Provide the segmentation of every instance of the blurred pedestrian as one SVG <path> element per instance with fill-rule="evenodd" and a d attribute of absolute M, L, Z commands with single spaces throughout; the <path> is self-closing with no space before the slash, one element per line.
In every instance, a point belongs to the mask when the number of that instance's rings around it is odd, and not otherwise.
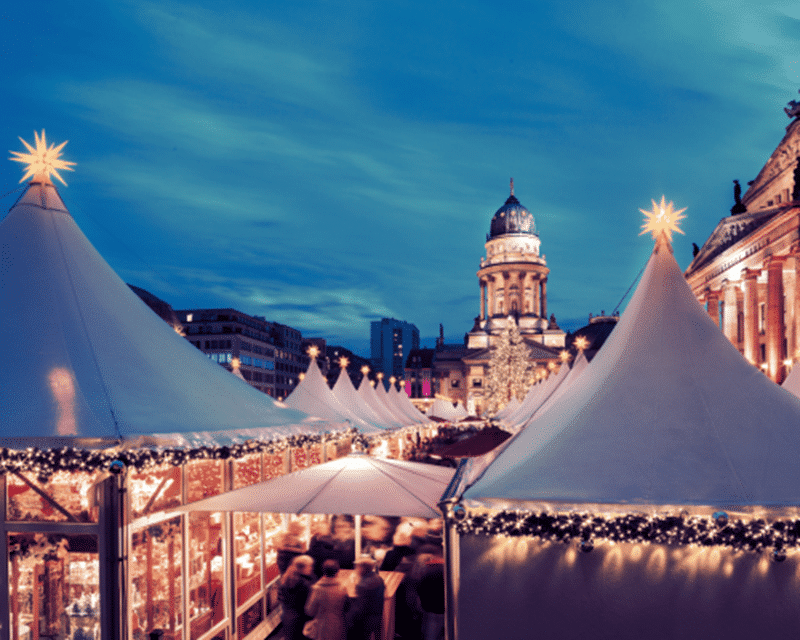
<path fill-rule="evenodd" d="M 356 595 L 351 604 L 346 616 L 348 631 L 347 636 L 348 640 L 381 640 L 385 587 L 383 580 L 375 571 L 375 563 L 371 556 L 362 556 L 355 562 L 355 569 L 357 578 L 356 589 Z"/>
<path fill-rule="evenodd" d="M 314 640 L 346 640 L 345 612 L 348 601 L 348 595 L 346 589 L 337 577 L 339 570 L 338 562 L 333 559 L 323 561 L 322 576 L 318 582 L 312 587 L 312 591 L 305 608 L 306 614 L 316 621 L 316 628 Z"/>
<path fill-rule="evenodd" d="M 293 559 L 280 580 L 278 594 L 282 609 L 281 619 L 283 624 L 285 640 L 303 640 L 303 627 L 308 618 L 305 612 L 305 608 L 313 582 L 313 558 L 306 555 L 300 555 Z"/>

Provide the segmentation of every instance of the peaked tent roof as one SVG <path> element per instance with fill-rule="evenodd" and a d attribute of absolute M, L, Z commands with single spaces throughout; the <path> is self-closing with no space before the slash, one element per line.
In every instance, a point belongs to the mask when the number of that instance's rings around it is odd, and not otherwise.
<path fill-rule="evenodd" d="M 781 385 L 781 387 L 792 393 L 792 394 L 800 398 L 800 367 L 796 362 L 788 375 Z"/>
<path fill-rule="evenodd" d="M 394 395 L 390 394 L 390 390 L 387 390 L 382 383 L 375 386 L 376 394 L 381 403 L 389 412 L 400 425 L 407 426 L 412 424 L 415 422 L 404 414 L 397 404 L 394 401 Z"/>
<path fill-rule="evenodd" d="M 405 390 L 403 388 L 388 392 L 393 395 L 393 399 L 395 403 L 402 412 L 412 420 L 412 423 L 426 423 L 426 416 L 414 406 Z"/>
<path fill-rule="evenodd" d="M 318 366 L 316 358 L 312 358 L 304 377 L 284 402 L 288 407 L 302 411 L 312 416 L 335 423 L 348 423 L 352 426 L 362 431 L 377 431 L 376 428 L 351 412 L 337 400 L 327 383 Z"/>
<path fill-rule="evenodd" d="M 347 372 L 346 368 L 342 368 L 332 391 L 337 401 L 345 407 L 352 413 L 374 427 L 380 429 L 385 428 L 381 420 L 372 408 L 368 406 L 358 393 L 354 387 Z"/>
<path fill-rule="evenodd" d="M 584 354 L 581 352 L 571 367 L 564 367 L 566 373 L 557 385 L 549 395 L 534 411 L 527 421 L 535 420 L 537 416 L 547 411 L 564 393 L 568 392 L 571 387 L 589 366 L 589 363 Z"/>
<path fill-rule="evenodd" d="M 503 409 L 499 411 L 495 417 L 496 419 L 501 420 L 508 416 L 512 415 L 521 405 L 521 403 L 516 396 L 513 396 Z M 526 394 L 527 397 L 527 391 Z"/>
<path fill-rule="evenodd" d="M 513 431 L 517 431 L 536 414 L 539 409 L 556 391 L 569 374 L 570 367 L 562 365 L 557 374 L 549 376 L 539 387 L 538 393 L 525 398 L 523 403 L 515 413 L 504 421 Z"/>
<path fill-rule="evenodd" d="M 450 401 L 437 397 L 428 410 L 428 416 L 438 418 L 449 421 L 457 421 L 467 413 L 464 410 L 463 413 L 456 408 Z"/>
<path fill-rule="evenodd" d="M 368 377 L 365 375 L 362 380 L 358 389 L 358 394 L 364 401 L 375 413 L 381 421 L 382 425 L 388 428 L 398 428 L 403 426 L 391 413 L 385 405 L 380 400 Z"/>
<path fill-rule="evenodd" d="M 3 414 L 0 441 L 6 446 L 106 445 L 143 436 L 178 433 L 177 441 L 216 442 L 245 439 L 238 434 L 257 435 L 265 428 L 276 434 L 305 433 L 320 429 L 301 424 L 308 415 L 282 407 L 202 354 L 151 311 L 112 270 L 79 229 L 51 182 L 31 182 L 0 225 L 0 246 L 4 249 L 0 274 L 0 339 L 5 363 L 0 369 L 0 404 Z M 215 440 L 212 432 L 228 432 Z"/>
<path fill-rule="evenodd" d="M 668 240 L 661 234 L 638 287 L 618 325 L 587 371 L 550 409 L 529 423 L 505 448 L 463 494 L 464 498 L 486 504 L 523 501 L 536 503 L 677 505 L 752 506 L 783 506 L 800 504 L 797 462 L 800 457 L 800 400 L 776 385 L 743 359 L 696 301 L 674 260 Z"/>

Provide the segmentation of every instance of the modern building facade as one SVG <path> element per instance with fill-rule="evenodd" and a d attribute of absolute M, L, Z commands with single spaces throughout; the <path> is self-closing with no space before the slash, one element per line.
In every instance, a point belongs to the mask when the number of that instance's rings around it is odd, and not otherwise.
<path fill-rule="evenodd" d="M 375 372 L 383 372 L 386 381 L 392 376 L 403 378 L 406 359 L 412 349 L 418 349 L 420 345 L 419 329 L 413 324 L 391 318 L 383 318 L 379 321 L 372 321 L 371 326 L 371 357 L 372 367 Z"/>
<path fill-rule="evenodd" d="M 792 100 L 785 110 L 791 121 L 782 140 L 743 195 L 736 182 L 733 207 L 730 215 L 723 218 L 697 253 L 684 274 L 694 293 L 729 339 L 749 361 L 779 384 L 786 376 L 787 366 L 800 356 L 800 123 L 800 103 Z"/>
<path fill-rule="evenodd" d="M 233 309 L 193 309 L 176 311 L 186 339 L 210 358 L 231 371 L 238 362 L 240 374 L 250 385 L 271 396 L 278 397 L 276 381 L 276 347 L 272 341 L 270 324 L 264 320 Z"/>

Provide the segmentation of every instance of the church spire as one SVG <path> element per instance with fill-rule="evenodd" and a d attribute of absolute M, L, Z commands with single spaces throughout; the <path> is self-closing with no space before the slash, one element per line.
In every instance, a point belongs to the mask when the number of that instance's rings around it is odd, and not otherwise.
<path fill-rule="evenodd" d="M 514 180 L 512 176 L 510 179 L 510 195 L 513 196 L 514 196 Z"/>

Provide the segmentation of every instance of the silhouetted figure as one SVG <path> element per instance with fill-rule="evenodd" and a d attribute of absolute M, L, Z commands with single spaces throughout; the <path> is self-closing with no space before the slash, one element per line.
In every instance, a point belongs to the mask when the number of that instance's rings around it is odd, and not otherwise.
<path fill-rule="evenodd" d="M 796 166 L 794 170 L 794 183 L 792 195 L 792 200 L 796 201 L 800 199 L 800 156 L 798 156 Z"/>
<path fill-rule="evenodd" d="M 383 580 L 375 571 L 375 563 L 370 556 L 361 556 L 355 563 L 355 569 L 358 580 L 356 584 L 356 595 L 346 615 L 348 640 L 382 640 L 381 633 L 385 587 Z"/>
<path fill-rule="evenodd" d="M 693 242 L 692 245 L 693 248 L 692 253 L 693 257 L 696 257 L 698 254 L 700 249 L 699 248 L 697 244 Z"/>
<path fill-rule="evenodd" d="M 746 206 L 742 203 L 741 199 L 741 195 L 742 191 L 738 180 L 733 180 L 734 184 L 734 197 L 735 203 L 731 210 L 731 214 L 734 215 L 743 213 L 747 211 Z"/>

